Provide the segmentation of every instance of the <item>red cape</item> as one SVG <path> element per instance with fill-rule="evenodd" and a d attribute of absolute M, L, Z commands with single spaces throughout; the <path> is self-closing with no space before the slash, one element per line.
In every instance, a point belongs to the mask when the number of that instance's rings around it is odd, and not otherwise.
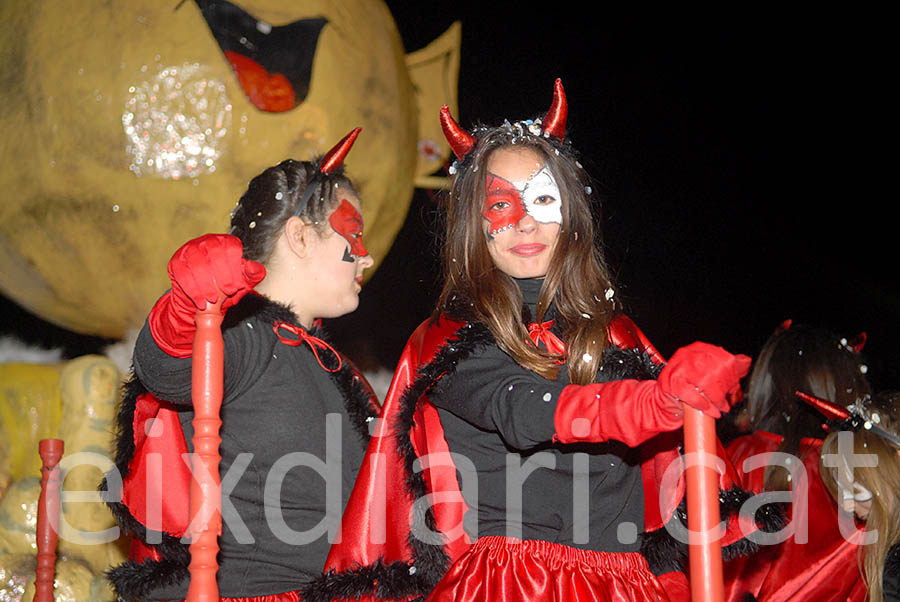
<path fill-rule="evenodd" d="M 843 539 L 838 526 L 838 509 L 819 476 L 818 460 L 822 441 L 817 439 L 803 439 L 810 451 L 803 460 L 808 480 L 808 496 L 792 507 L 792 520 L 808 522 L 808 543 L 802 544 L 796 542 L 793 536 L 780 544 L 762 547 L 758 553 L 749 557 L 739 557 L 725 564 L 724 573 L 726 600 L 742 602 L 746 593 L 752 594 L 759 600 L 769 602 L 798 601 L 834 602 L 863 601 L 866 597 L 866 590 L 858 566 L 858 545 Z M 757 493 L 763 491 L 764 467 L 744 473 L 741 469 L 745 460 L 755 455 L 773 453 L 781 443 L 782 437 L 763 431 L 759 431 L 732 441 L 727 450 L 738 472 L 743 487 Z"/>

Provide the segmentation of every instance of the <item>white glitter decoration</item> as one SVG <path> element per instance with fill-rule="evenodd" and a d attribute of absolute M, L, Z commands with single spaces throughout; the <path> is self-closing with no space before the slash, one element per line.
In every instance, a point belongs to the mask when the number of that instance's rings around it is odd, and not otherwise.
<path fill-rule="evenodd" d="M 255 221 L 251 221 L 249 225 L 250 230 L 251 229 L 253 229 L 256 227 L 256 223 Z"/>
<path fill-rule="evenodd" d="M 552 397 L 552 395 L 548 392 L 549 393 L 545 393 L 542 398 L 544 402 L 548 402 L 551 401 Z"/>
<path fill-rule="evenodd" d="M 130 160 L 129 168 L 136 176 L 154 176 L 176 180 L 180 178 L 212 173 L 225 147 L 232 120 L 232 106 L 228 100 L 224 81 L 206 76 L 207 68 L 196 63 L 185 63 L 180 66 L 160 67 L 144 81 L 131 86 L 122 116 L 123 129 L 127 140 L 126 153 Z M 145 73 L 150 70 L 142 68 Z"/>
<path fill-rule="evenodd" d="M 608 302 L 610 300 L 614 297 L 615 293 L 615 292 L 613 288 L 608 288 L 605 292 L 605 298 Z"/>
<path fill-rule="evenodd" d="M 583 354 L 582 359 L 583 361 L 587 363 L 591 362 L 593 358 L 591 354 L 587 352 Z"/>
<path fill-rule="evenodd" d="M 279 191 L 275 193 L 275 199 L 278 200 L 282 200 L 283 196 L 283 193 Z"/>

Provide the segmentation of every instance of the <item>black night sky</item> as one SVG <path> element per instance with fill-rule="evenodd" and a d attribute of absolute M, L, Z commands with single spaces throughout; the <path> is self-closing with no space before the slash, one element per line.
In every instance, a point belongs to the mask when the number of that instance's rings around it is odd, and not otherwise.
<path fill-rule="evenodd" d="M 626 18 L 609 9 L 576 10 L 568 3 L 545 3 L 530 11 L 525 3 L 475 2 L 437 3 L 388 1 L 408 52 L 422 47 L 459 19 L 463 28 L 458 120 L 467 127 L 477 120 L 493 123 L 544 114 L 550 103 L 554 78 L 562 78 L 570 103 L 569 136 L 580 151 L 601 203 L 603 243 L 626 310 L 665 355 L 698 338 L 753 356 L 778 323 L 785 319 L 825 326 L 848 338 L 865 330 L 869 341 L 864 351 L 875 387 L 900 389 L 900 292 L 894 267 L 895 213 L 888 203 L 888 156 L 894 156 L 887 118 L 890 100 L 888 20 L 885 15 L 795 12 L 636 14 Z M 426 192 L 418 191 L 394 247 L 363 292 L 359 311 L 330 324 L 340 347 L 365 367 L 370 355 L 392 368 L 409 333 L 429 314 L 438 285 L 432 237 L 436 208 Z M 42 326 L 9 302 L 3 302 L 3 331 L 15 331 L 14 323 L 26 324 L 26 341 L 40 331 L 74 354 L 91 350 L 102 342 Z"/>

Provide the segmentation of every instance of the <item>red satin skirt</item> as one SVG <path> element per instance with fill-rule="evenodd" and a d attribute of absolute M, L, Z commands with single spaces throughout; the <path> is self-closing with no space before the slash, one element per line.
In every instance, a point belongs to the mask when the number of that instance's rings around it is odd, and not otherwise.
<path fill-rule="evenodd" d="M 246 597 L 220 597 L 218 602 L 299 602 L 300 598 L 298 591 L 289 591 L 283 593 L 277 594 Z"/>
<path fill-rule="evenodd" d="M 669 601 L 658 579 L 650 572 L 645 558 L 637 553 L 612 553 L 584 550 L 540 540 L 522 540 L 497 536 L 480 537 L 454 564 L 428 597 L 427 602 L 445 601 L 472 602 L 488 600 L 501 600 L 505 602 L 566 601 L 616 602 L 621 601 Z"/>

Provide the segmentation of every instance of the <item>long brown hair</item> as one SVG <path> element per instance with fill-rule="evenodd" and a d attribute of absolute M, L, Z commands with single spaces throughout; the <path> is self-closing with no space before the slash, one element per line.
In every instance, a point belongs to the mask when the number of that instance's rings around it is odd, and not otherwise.
<path fill-rule="evenodd" d="M 868 430 L 861 429 L 853 434 L 854 454 L 875 454 L 879 460 L 877 466 L 854 466 L 853 479 L 868 489 L 873 495 L 871 508 L 866 521 L 866 530 L 878 532 L 878 540 L 861 548 L 862 562 L 862 571 L 865 576 L 868 592 L 868 599 L 873 602 L 882 600 L 884 563 L 889 550 L 900 542 L 900 454 L 900 447 Z M 868 409 L 878 413 L 880 419 L 879 427 L 899 435 L 898 427 L 900 392 L 877 395 Z M 824 466 L 824 454 L 838 454 L 838 432 L 827 436 L 822 446 L 820 461 L 820 474 L 826 487 L 840 506 L 842 500 L 834 468 Z"/>
<path fill-rule="evenodd" d="M 540 292 L 535 320 L 541 321 L 551 304 L 565 325 L 563 334 L 568 358 L 579 358 L 568 362 L 569 381 L 574 384 L 586 384 L 594 381 L 602 352 L 607 343 L 607 327 L 614 313 L 614 304 L 606 298 L 606 291 L 611 288 L 610 277 L 596 237 L 591 209 L 588 179 L 569 146 L 562 147 L 553 140 L 522 133 L 522 128 L 507 124 L 501 127 L 476 129 L 478 145 L 458 168 L 447 199 L 446 224 L 441 253 L 444 283 L 434 315 L 446 312 L 486 324 L 500 347 L 524 367 L 550 379 L 556 379 L 559 369 L 554 356 L 542 351 L 531 342 L 522 319 L 522 294 L 514 279 L 497 268 L 489 255 L 482 213 L 486 167 L 490 155 L 498 149 L 526 147 L 536 152 L 554 175 L 562 198 L 562 223 L 559 238 Z"/>
<path fill-rule="evenodd" d="M 871 394 L 860 355 L 837 336 L 825 329 L 806 325 L 793 325 L 770 336 L 758 355 L 747 386 L 747 405 L 753 429 L 766 431 L 782 436 L 783 440 L 777 450 L 801 458 L 812 452 L 803 442 L 804 438 L 825 438 L 826 432 L 821 429 L 822 419 L 817 412 L 798 399 L 794 392 L 799 390 L 847 406 Z M 791 489 L 787 471 L 782 466 L 768 465 L 765 474 L 765 488 L 770 491 Z"/>

